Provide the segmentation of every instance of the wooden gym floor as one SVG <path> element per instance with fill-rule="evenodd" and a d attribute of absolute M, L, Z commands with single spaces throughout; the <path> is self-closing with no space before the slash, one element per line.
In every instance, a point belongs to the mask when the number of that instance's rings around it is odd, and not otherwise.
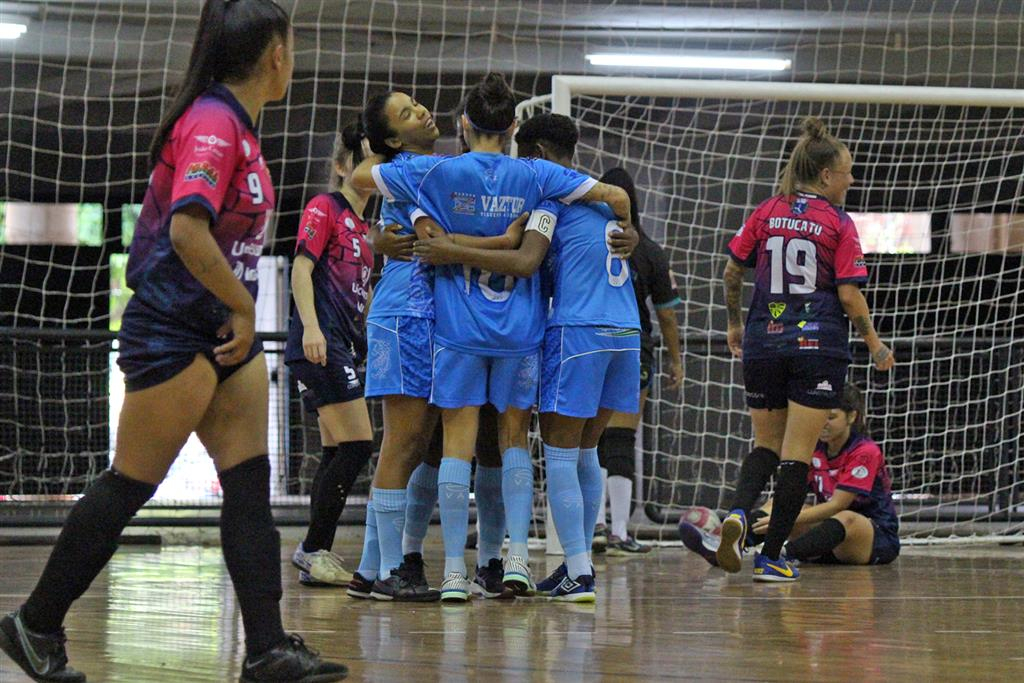
<path fill-rule="evenodd" d="M 341 590 L 301 588 L 287 560 L 295 540 L 283 544 L 285 628 L 299 632 L 317 649 L 348 664 L 354 681 L 584 681 L 661 680 L 1024 681 L 1024 550 L 1018 547 L 910 548 L 889 568 L 804 566 L 802 580 L 789 586 L 752 584 L 749 572 L 728 576 L 678 548 L 657 549 L 645 558 L 597 558 L 599 596 L 597 605 L 566 605 L 533 598 L 512 603 L 476 600 L 465 606 L 386 604 L 349 599 Z M 161 548 L 123 547 L 68 617 L 70 662 L 95 681 L 147 682 L 237 681 L 243 647 L 241 624 L 218 547 L 170 546 Z M 50 550 L 45 547 L 0 547 L 0 610 L 15 608 L 30 589 Z M 0 682 L 28 681 L 0 652 Z M 428 546 L 428 576 L 438 581 L 442 564 L 437 543 Z M 357 540 L 348 531 L 339 548 L 347 557 L 358 558 Z M 536 577 L 555 566 L 537 549 L 532 560 Z"/>

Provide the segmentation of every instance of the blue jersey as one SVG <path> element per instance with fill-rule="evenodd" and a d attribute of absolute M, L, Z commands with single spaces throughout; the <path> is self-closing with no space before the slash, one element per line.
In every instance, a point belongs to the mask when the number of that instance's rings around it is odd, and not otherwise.
<path fill-rule="evenodd" d="M 386 260 L 381 273 L 381 278 L 374 290 L 374 295 L 369 316 L 370 320 L 379 320 L 386 317 L 401 317 L 434 318 L 433 285 L 433 268 L 415 258 L 411 261 Z M 417 208 L 414 203 L 406 201 L 385 202 L 381 209 L 381 227 L 396 224 L 402 226 L 399 235 L 409 235 L 415 233 L 410 215 Z M 402 152 L 394 158 L 400 161 L 418 156 L 407 152 Z"/>
<path fill-rule="evenodd" d="M 389 202 L 413 202 L 447 231 L 477 236 L 495 236 L 503 234 L 510 223 L 525 211 L 531 211 L 543 200 L 555 199 L 567 204 L 584 195 L 597 182 L 588 176 L 546 161 L 513 159 L 502 154 L 471 152 L 457 157 L 410 157 L 373 167 L 373 176 L 380 191 Z M 538 275 L 521 279 L 456 265 L 435 268 L 435 346 L 486 356 L 521 356 L 537 350 L 542 342 L 545 318 Z"/>
<path fill-rule="evenodd" d="M 536 210 L 550 213 L 556 223 L 545 269 L 546 276 L 552 279 L 552 305 L 547 327 L 587 325 L 639 329 L 640 321 L 628 261 L 611 253 L 607 239 L 612 232 L 620 230 L 616 217 L 605 204 L 584 204 L 562 207 L 553 202 L 545 202 Z"/>

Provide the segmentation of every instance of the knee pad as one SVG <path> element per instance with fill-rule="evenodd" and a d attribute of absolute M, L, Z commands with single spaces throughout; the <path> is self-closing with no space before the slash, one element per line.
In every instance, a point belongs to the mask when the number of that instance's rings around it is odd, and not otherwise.
<path fill-rule="evenodd" d="M 608 472 L 608 476 L 620 476 L 633 481 L 635 474 L 635 445 L 636 431 L 630 428 L 614 427 L 605 430 L 599 443 L 598 452 L 601 464 Z"/>

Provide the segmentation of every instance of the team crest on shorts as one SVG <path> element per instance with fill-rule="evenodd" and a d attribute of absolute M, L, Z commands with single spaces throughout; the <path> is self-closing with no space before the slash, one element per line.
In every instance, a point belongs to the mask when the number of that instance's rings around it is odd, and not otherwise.
<path fill-rule="evenodd" d="M 374 341 L 370 349 L 369 373 L 376 379 L 383 379 L 387 374 L 390 369 L 391 353 L 391 348 L 389 343 L 384 341 Z"/>
<path fill-rule="evenodd" d="M 537 354 L 532 354 L 523 359 L 520 364 L 517 375 L 517 384 L 521 387 L 528 388 L 536 383 L 538 375 L 538 358 Z"/>
<path fill-rule="evenodd" d="M 767 305 L 770 313 L 774 319 L 778 319 L 782 315 L 786 309 L 787 305 L 783 302 L 771 302 Z"/>

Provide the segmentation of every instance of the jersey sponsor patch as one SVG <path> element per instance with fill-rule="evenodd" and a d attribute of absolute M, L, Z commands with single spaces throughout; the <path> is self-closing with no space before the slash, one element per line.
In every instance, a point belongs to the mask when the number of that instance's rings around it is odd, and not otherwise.
<path fill-rule="evenodd" d="M 184 176 L 186 181 L 204 180 L 212 189 L 216 187 L 218 182 L 219 176 L 218 172 L 211 164 L 204 162 L 191 163 L 187 168 Z"/>
<path fill-rule="evenodd" d="M 863 479 L 867 477 L 869 473 L 867 467 L 861 465 L 854 468 L 851 472 L 852 476 L 857 479 Z"/>
<path fill-rule="evenodd" d="M 452 205 L 452 212 L 464 215 L 476 215 L 476 196 L 472 194 L 456 192 L 451 193 Z"/>
<path fill-rule="evenodd" d="M 832 384 L 826 380 L 820 382 L 816 387 L 817 390 L 832 392 L 834 390 Z"/>
<path fill-rule="evenodd" d="M 311 240 L 315 238 L 317 231 L 311 224 L 308 224 L 303 227 L 303 231 L 307 238 L 307 239 Z"/>
<path fill-rule="evenodd" d="M 785 326 L 781 323 L 773 321 L 768 321 L 766 329 L 766 333 L 769 335 L 774 335 L 783 333 Z"/>
<path fill-rule="evenodd" d="M 785 311 L 788 305 L 784 302 L 770 302 L 768 305 L 769 311 L 773 318 L 778 319 Z"/>
<path fill-rule="evenodd" d="M 798 337 L 799 350 L 819 350 L 820 346 L 820 341 L 817 339 L 811 339 L 803 337 Z"/>

